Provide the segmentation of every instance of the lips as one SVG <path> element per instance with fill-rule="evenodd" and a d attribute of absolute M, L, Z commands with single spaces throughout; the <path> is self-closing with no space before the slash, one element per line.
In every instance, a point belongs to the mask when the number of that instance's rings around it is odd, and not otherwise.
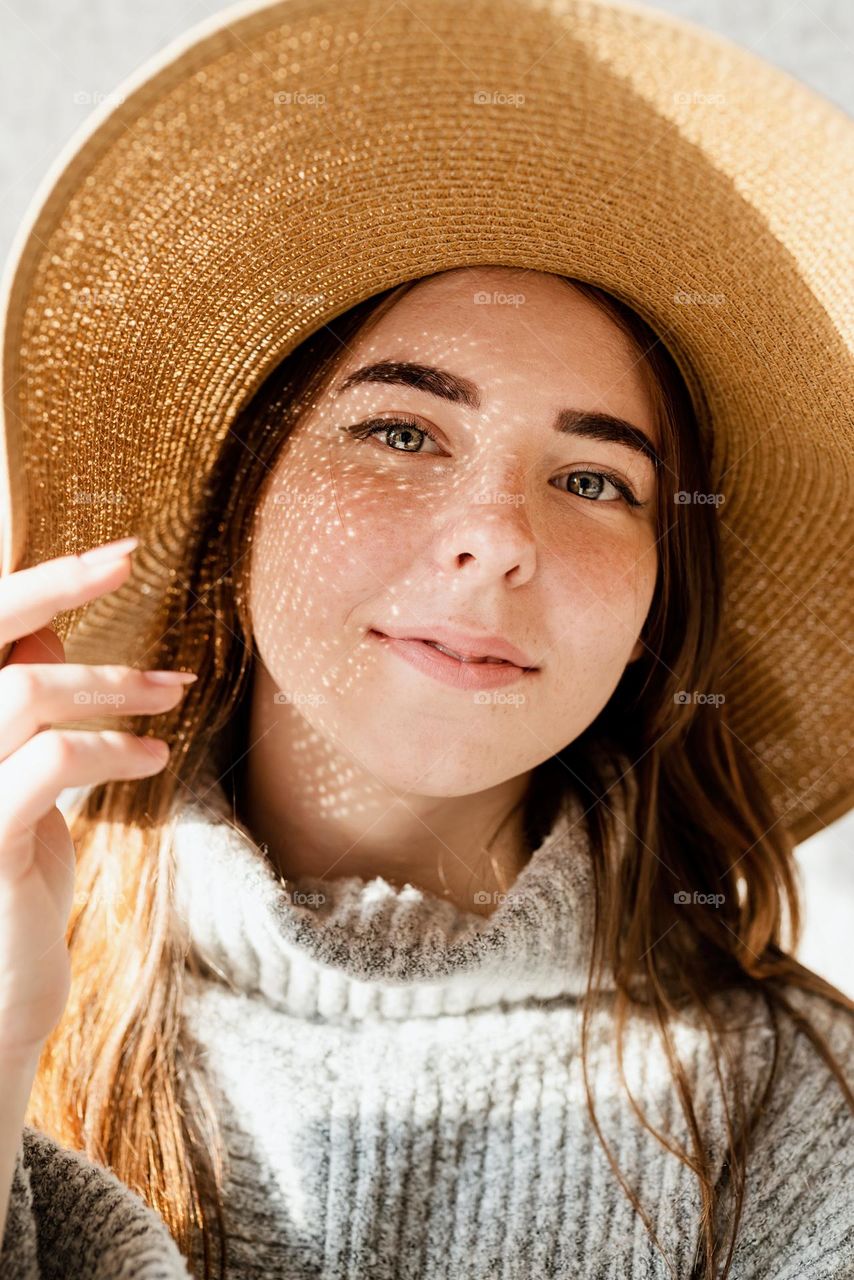
<path fill-rule="evenodd" d="M 449 648 L 442 645 L 435 641 L 427 640 L 422 641 L 431 646 L 464 663 L 481 664 L 487 664 L 514 665 L 508 663 L 503 659 L 491 656 L 479 657 L 467 657 Z"/>
<path fill-rule="evenodd" d="M 466 661 L 444 652 L 447 646 L 419 638 L 395 637 L 373 628 L 367 634 L 385 650 L 422 674 L 455 690 L 457 694 L 481 694 L 536 679 L 538 668 L 522 668 L 509 661 L 491 662 L 485 661 L 486 655 L 468 655 Z"/>
<path fill-rule="evenodd" d="M 425 627 L 382 627 L 372 628 L 379 634 L 397 640 L 420 641 L 429 645 L 465 664 L 513 665 L 523 670 L 537 670 L 536 666 L 526 653 L 499 635 L 492 635 L 469 633 L 444 625 Z"/>

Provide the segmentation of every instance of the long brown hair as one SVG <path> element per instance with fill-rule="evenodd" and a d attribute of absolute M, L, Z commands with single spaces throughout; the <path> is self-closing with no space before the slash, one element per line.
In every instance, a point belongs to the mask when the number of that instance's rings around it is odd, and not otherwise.
<path fill-rule="evenodd" d="M 745 1163 L 756 1115 L 772 1090 L 778 1054 L 777 1015 L 787 1013 L 828 1063 L 853 1110 L 854 1097 L 825 1039 L 786 999 L 786 985 L 821 995 L 851 1014 L 854 1001 L 797 962 L 782 944 L 785 911 L 795 951 L 802 927 L 792 839 L 781 829 L 749 758 L 728 728 L 725 706 L 681 699 L 680 690 L 718 690 L 724 570 L 714 504 L 673 504 L 674 490 L 713 492 L 704 415 L 664 342 L 627 303 L 587 282 L 566 280 L 609 314 L 632 342 L 655 403 L 667 480 L 658 484 L 658 577 L 642 635 L 644 655 L 628 667 L 607 706 L 581 736 L 534 770 L 524 813 L 530 847 L 543 839 L 569 790 L 583 798 L 595 869 L 596 925 L 583 1018 L 582 1059 L 589 1114 L 617 1177 L 654 1238 L 653 1228 L 611 1154 L 597 1122 L 587 1074 L 589 1021 L 606 968 L 616 982 L 614 1013 L 618 1047 L 629 1017 L 648 1017 L 659 1030 L 692 1140 L 690 1153 L 677 1148 L 642 1118 L 643 1124 L 696 1173 L 702 1197 L 702 1239 L 693 1275 L 714 1277 L 722 1246 L 715 1227 L 719 1196 L 688 1081 L 673 1050 L 668 1028 L 687 1007 L 698 1013 L 713 1045 L 718 1078 L 725 1021 L 718 994 L 739 988 L 759 996 L 774 1028 L 774 1056 L 764 1093 L 752 1115 L 739 1095 L 737 1126 L 726 1112 L 730 1180 L 736 1200 L 723 1280 L 728 1272 L 742 1209 Z M 417 282 L 411 280 L 357 305 L 309 337 L 278 366 L 232 424 L 208 482 L 204 512 L 158 621 L 142 644 L 146 666 L 192 668 L 199 676 L 177 709 L 161 718 L 127 717 L 121 727 L 166 737 L 173 747 L 169 767 L 151 778 L 92 787 L 70 823 L 78 853 L 77 892 L 67 931 L 73 982 L 65 1013 L 44 1047 L 26 1121 L 108 1166 L 158 1212 L 189 1261 L 201 1251 L 204 1280 L 226 1271 L 223 1178 L 225 1155 L 214 1108 L 198 1075 L 180 1023 L 185 974 L 195 968 L 174 919 L 169 821 L 184 788 L 191 791 L 212 759 L 224 785 L 244 750 L 254 654 L 247 600 L 251 522 L 284 442 L 335 372 L 351 341 Z M 616 821 L 605 760 L 617 761 L 634 803 L 629 857 L 615 861 Z M 698 891 L 723 897 L 717 910 L 681 905 L 679 895 Z"/>

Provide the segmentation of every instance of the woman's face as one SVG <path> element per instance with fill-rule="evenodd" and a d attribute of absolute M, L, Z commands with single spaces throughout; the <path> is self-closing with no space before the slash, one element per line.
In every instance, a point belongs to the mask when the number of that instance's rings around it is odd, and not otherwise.
<path fill-rule="evenodd" d="M 642 647 L 638 639 L 653 596 L 657 568 L 653 461 L 632 445 L 577 433 L 597 424 L 589 415 L 573 429 L 566 411 L 612 415 L 630 424 L 657 448 L 656 424 L 635 353 L 622 333 L 599 309 L 556 276 L 497 267 L 452 270 L 418 284 L 388 309 L 371 332 L 352 343 L 342 367 L 289 438 L 256 516 L 252 553 L 250 606 L 257 648 L 284 715 L 301 718 L 325 741 L 389 787 L 436 796 L 468 795 L 527 772 L 575 739 L 595 718 Z M 499 671 L 497 667 L 445 665 L 443 680 L 401 655 L 426 652 L 423 643 L 394 647 L 378 635 L 429 636 L 440 626 L 474 637 L 501 637 L 526 655 L 537 670 L 502 669 L 506 684 L 474 689 L 464 682 L 470 672 Z M 361 440 L 349 429 L 375 418 L 386 426 Z M 386 368 L 382 381 L 364 371 L 381 361 Z M 491 652 L 488 642 L 464 650 Z"/>

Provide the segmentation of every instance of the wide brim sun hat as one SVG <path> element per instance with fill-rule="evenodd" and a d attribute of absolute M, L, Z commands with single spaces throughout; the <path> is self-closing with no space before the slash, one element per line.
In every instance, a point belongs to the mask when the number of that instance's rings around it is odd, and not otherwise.
<path fill-rule="evenodd" d="M 852 124 L 840 110 L 796 80 L 723 38 L 648 7 L 583 0 L 286 0 L 231 6 L 170 45 L 103 101 L 48 172 L 18 232 L 2 285 L 3 360 L 0 572 L 8 572 L 134 533 L 142 540 L 125 587 L 55 620 L 69 662 L 134 661 L 139 637 L 160 606 L 196 515 L 205 480 L 232 421 L 274 367 L 302 340 L 352 305 L 397 283 L 454 267 L 499 264 L 562 274 L 593 282 L 627 302 L 651 324 L 678 362 L 713 444 L 713 478 L 727 567 L 723 688 L 732 729 L 751 752 L 781 823 L 800 841 L 854 804 L 850 674 L 852 594 L 848 562 L 852 483 Z"/>

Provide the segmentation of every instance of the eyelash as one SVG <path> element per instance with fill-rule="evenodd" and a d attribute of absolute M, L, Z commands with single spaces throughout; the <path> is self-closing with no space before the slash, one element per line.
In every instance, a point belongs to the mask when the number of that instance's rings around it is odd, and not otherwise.
<path fill-rule="evenodd" d="M 378 433 L 399 426 L 408 427 L 426 436 L 438 445 L 440 443 L 428 429 L 411 420 L 401 417 L 386 419 L 370 419 L 340 428 L 344 432 L 359 440 L 364 440 Z M 565 474 L 592 474 L 611 482 L 629 507 L 643 507 L 647 503 L 639 501 L 629 485 L 618 474 L 598 469 L 583 468 Z M 401 453 L 418 451 L 410 450 L 393 450 L 389 445 L 389 451 Z M 576 494 L 571 496 L 582 497 L 584 501 L 595 501 Z"/>

